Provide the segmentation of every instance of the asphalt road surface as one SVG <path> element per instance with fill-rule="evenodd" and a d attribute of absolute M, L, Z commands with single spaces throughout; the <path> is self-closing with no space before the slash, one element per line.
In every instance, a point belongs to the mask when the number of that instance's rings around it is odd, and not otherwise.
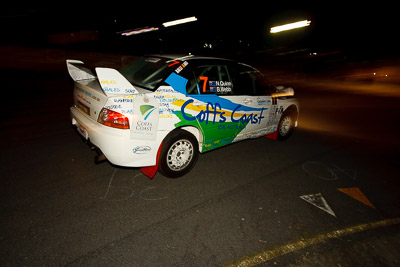
<path fill-rule="evenodd" d="M 375 89 L 379 85 L 335 83 L 307 80 L 294 85 L 301 106 L 299 126 L 291 138 L 283 142 L 260 138 L 241 142 L 201 155 L 194 169 L 184 177 L 177 179 L 167 179 L 158 173 L 152 181 L 143 175 L 139 169 L 122 168 L 106 163 L 95 165 L 94 154 L 70 125 L 69 110 L 72 100 L 72 83 L 66 72 L 34 72 L 11 70 L 3 70 L 7 81 L 3 87 L 3 107 L 0 129 L 1 144 L 0 239 L 0 266 L 217 266 L 228 264 L 247 266 L 258 264 L 265 266 L 335 266 L 378 265 L 399 266 L 400 164 L 398 133 L 400 122 L 399 96 L 394 85 L 383 86 L 392 89 L 391 93 L 383 95 Z"/>

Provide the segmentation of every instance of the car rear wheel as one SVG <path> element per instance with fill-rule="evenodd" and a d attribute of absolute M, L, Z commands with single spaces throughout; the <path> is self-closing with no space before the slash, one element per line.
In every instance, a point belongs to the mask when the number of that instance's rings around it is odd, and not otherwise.
<path fill-rule="evenodd" d="M 165 139 L 162 146 L 160 154 L 159 163 L 159 171 L 165 176 L 169 178 L 177 178 L 182 176 L 188 173 L 192 169 L 196 162 L 198 158 L 199 151 L 198 150 L 198 144 L 196 138 L 190 133 L 184 130 L 176 130 L 168 135 Z"/>

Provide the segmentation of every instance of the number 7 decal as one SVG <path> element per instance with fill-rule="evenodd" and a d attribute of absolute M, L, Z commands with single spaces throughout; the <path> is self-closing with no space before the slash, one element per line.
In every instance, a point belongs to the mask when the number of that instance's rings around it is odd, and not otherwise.
<path fill-rule="evenodd" d="M 200 76 L 199 79 L 203 81 L 204 81 L 202 89 L 203 89 L 202 92 L 205 93 L 206 93 L 206 86 L 208 79 L 208 77 L 204 76 Z"/>

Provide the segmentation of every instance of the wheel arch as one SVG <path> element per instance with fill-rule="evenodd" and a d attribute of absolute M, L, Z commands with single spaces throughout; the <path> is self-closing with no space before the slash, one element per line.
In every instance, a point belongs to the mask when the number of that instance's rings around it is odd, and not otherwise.
<path fill-rule="evenodd" d="M 182 126 L 175 129 L 168 134 L 173 134 L 175 131 L 182 130 L 186 131 L 192 134 L 196 139 L 198 144 L 198 148 L 199 152 L 202 152 L 203 136 L 204 138 L 202 131 L 198 128 L 194 126 L 190 125 L 186 125 L 188 126 Z M 167 138 L 167 137 L 168 136 L 164 137 Z"/>
<path fill-rule="evenodd" d="M 183 126 L 174 129 L 167 134 L 163 140 L 162 147 L 161 145 L 160 151 L 158 169 L 164 176 L 171 178 L 177 178 L 182 176 L 189 172 L 193 167 L 196 163 L 200 150 L 196 147 L 196 143 L 201 136 L 201 132 L 195 127 L 187 126 Z M 192 144 L 192 149 L 188 150 L 193 152 L 192 156 L 186 159 L 188 161 L 184 163 L 184 167 L 177 165 L 183 169 L 176 169 L 169 164 L 171 163 L 175 164 L 173 158 L 179 161 L 183 159 L 179 155 L 186 154 L 185 149 L 178 153 L 174 153 L 170 154 L 170 149 L 174 147 L 177 148 L 176 143 L 188 142 Z"/>
<path fill-rule="evenodd" d="M 294 115 L 295 121 L 297 121 L 298 120 L 299 112 L 298 106 L 294 104 L 292 104 L 286 108 L 284 112 L 285 113 L 289 113 Z"/>

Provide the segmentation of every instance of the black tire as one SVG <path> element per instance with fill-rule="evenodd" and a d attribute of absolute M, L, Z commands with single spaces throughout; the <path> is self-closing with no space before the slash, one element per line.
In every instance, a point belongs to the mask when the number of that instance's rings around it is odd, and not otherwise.
<path fill-rule="evenodd" d="M 172 132 L 164 139 L 160 153 L 159 160 L 159 166 L 158 170 L 165 176 L 169 178 L 177 178 L 182 176 L 186 174 L 193 168 L 197 161 L 199 153 L 197 139 L 190 133 L 184 130 L 179 129 Z"/>
<path fill-rule="evenodd" d="M 282 140 L 281 141 L 288 139 L 292 134 L 294 130 L 294 128 L 296 117 L 294 112 L 287 110 L 289 111 L 285 111 L 282 115 L 278 125 L 278 140 Z"/>

